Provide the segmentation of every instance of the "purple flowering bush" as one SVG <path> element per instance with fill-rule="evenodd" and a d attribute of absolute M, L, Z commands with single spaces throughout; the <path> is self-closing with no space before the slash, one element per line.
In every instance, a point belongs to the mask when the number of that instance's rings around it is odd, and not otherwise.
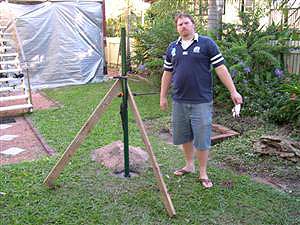
<path fill-rule="evenodd" d="M 284 71 L 279 68 L 276 68 L 274 71 L 275 76 L 279 78 L 282 78 L 284 74 Z"/>
<path fill-rule="evenodd" d="M 284 66 L 282 54 L 288 49 L 283 44 L 287 37 L 286 33 L 282 33 L 273 25 L 263 30 L 259 27 L 259 20 L 263 15 L 261 9 L 256 9 L 250 13 L 241 13 L 240 16 L 242 23 L 238 25 L 234 24 L 224 24 L 222 32 L 222 39 L 218 43 L 223 54 L 230 72 L 231 76 L 239 91 L 244 96 L 243 115 L 263 115 L 267 118 L 275 122 L 292 122 L 300 114 L 297 105 L 297 101 L 292 99 L 299 99 L 298 95 L 286 89 L 283 92 L 283 87 L 287 88 L 286 84 L 290 82 L 291 75 L 284 70 Z M 228 93 L 216 78 L 215 80 L 215 102 L 220 103 L 224 103 L 230 107 L 232 106 Z M 276 44 L 272 44 L 273 40 L 277 40 Z M 299 112 L 293 114 L 292 111 Z"/>

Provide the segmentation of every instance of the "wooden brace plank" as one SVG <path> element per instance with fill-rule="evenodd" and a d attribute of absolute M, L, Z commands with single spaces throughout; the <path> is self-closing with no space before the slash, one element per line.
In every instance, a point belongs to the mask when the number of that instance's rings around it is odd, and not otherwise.
<path fill-rule="evenodd" d="M 167 211 L 169 216 L 172 217 L 176 215 L 176 213 L 170 197 L 163 179 L 161 175 L 160 169 L 155 156 L 153 152 L 151 144 L 148 137 L 143 123 L 136 104 L 130 88 L 128 86 L 128 90 L 129 96 L 128 94 L 129 99 L 128 99 L 138 127 L 140 131 L 143 140 L 150 159 L 155 176 L 157 180 L 160 191 L 162 195 L 163 202 Z"/>
<path fill-rule="evenodd" d="M 70 159 L 79 147 L 83 141 L 90 132 L 95 125 L 99 120 L 102 115 L 115 97 L 119 94 L 121 85 L 119 80 L 117 80 L 98 105 L 94 111 L 79 131 L 74 139 L 68 147 L 60 159 L 53 168 L 44 181 L 44 185 L 45 184 L 50 187 L 53 186 L 54 181 L 59 175 L 65 166 L 70 160 Z"/>

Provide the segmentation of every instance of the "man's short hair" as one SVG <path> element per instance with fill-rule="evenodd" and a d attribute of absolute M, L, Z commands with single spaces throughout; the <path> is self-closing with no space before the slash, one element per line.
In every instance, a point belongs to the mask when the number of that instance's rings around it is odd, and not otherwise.
<path fill-rule="evenodd" d="M 180 12 L 179 14 L 178 12 L 175 16 L 174 20 L 176 25 L 177 25 L 177 23 L 178 19 L 185 18 L 189 18 L 191 22 L 195 25 L 195 22 L 192 16 L 186 13 Z"/>

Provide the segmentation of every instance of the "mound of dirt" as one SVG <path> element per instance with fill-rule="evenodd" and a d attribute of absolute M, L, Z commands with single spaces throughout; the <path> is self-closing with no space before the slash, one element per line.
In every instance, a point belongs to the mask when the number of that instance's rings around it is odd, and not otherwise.
<path fill-rule="evenodd" d="M 97 149 L 92 152 L 92 160 L 96 161 L 96 162 L 100 163 L 114 172 L 112 173 L 120 173 L 125 170 L 124 169 L 124 157 L 123 142 L 119 141 L 117 141 L 101 148 Z M 148 154 L 142 149 L 138 147 L 135 147 L 129 146 L 129 165 L 130 171 L 137 173 L 141 173 L 146 167 L 147 166 Z"/>

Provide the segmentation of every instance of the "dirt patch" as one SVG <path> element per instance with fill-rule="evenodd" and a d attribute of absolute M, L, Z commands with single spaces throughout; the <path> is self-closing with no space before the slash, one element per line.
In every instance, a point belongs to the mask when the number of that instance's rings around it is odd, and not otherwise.
<path fill-rule="evenodd" d="M 112 170 L 114 174 L 120 174 L 125 170 L 124 167 L 124 152 L 123 148 L 124 144 L 120 141 L 117 141 L 101 148 L 97 149 L 92 152 L 92 159 L 97 162 Z M 134 173 L 138 174 L 144 170 L 147 166 L 148 154 L 142 149 L 138 147 L 129 146 L 129 170 Z"/>
<path fill-rule="evenodd" d="M 293 170 L 291 170 L 287 164 L 284 169 L 277 166 L 275 166 L 268 160 L 265 162 L 259 162 L 255 165 L 251 165 L 247 164 L 241 160 L 237 157 L 227 156 L 223 162 L 218 162 L 214 161 L 210 163 L 218 168 L 225 169 L 230 169 L 237 173 L 241 175 L 250 175 L 252 179 L 256 182 L 268 185 L 276 189 L 281 191 L 286 192 L 295 196 L 300 196 L 300 176 L 299 178 L 300 170 L 300 166 L 298 169 L 298 173 Z M 282 160 L 281 158 L 277 160 Z"/>
<path fill-rule="evenodd" d="M 121 75 L 121 72 L 119 68 L 110 68 L 112 67 L 108 68 L 108 72 L 107 70 L 108 74 L 106 74 L 110 77 L 119 76 Z"/>

